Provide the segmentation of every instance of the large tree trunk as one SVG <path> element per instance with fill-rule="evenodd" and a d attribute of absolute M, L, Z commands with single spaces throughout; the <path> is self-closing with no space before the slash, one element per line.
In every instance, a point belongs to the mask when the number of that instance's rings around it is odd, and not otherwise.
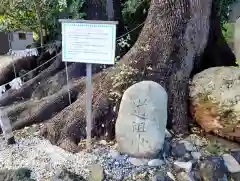
<path fill-rule="evenodd" d="M 200 65 L 201 70 L 201 62 L 197 63 L 210 47 L 216 46 L 218 40 L 223 35 L 214 33 L 217 38 L 209 42 L 210 25 L 212 29 L 220 29 L 220 24 L 212 23 L 211 17 L 216 17 L 215 12 L 213 11 L 215 4 L 210 0 L 152 0 L 148 15 L 141 33 L 136 43 L 117 65 L 116 65 L 93 75 L 93 126 L 92 135 L 97 137 L 106 136 L 110 139 L 114 137 L 114 126 L 117 114 L 118 107 L 123 93 L 128 87 L 136 82 L 143 80 L 151 80 L 159 83 L 167 90 L 169 98 L 169 124 L 176 133 L 188 133 L 188 84 L 190 75 L 195 65 Z M 13 128 L 16 129 L 32 123 L 48 120 L 42 131 L 42 135 L 49 139 L 52 143 L 72 152 L 76 152 L 78 149 L 77 143 L 86 136 L 85 124 L 85 78 L 80 79 L 76 77 L 70 80 L 70 85 L 72 104 L 69 105 L 66 81 L 62 81 L 58 87 L 57 83 L 64 74 L 66 70 L 63 70 L 42 83 L 38 86 L 34 88 L 33 94 L 27 93 L 32 96 L 25 96 L 24 101 L 13 105 L 13 96 L 0 101 L 0 106 L 6 106 L 5 109 L 13 123 Z M 228 57 L 220 63 L 223 65 L 228 61 Z M 219 45 L 219 51 L 227 50 Z M 35 98 L 35 100 L 30 101 L 30 98 Z M 77 64 L 72 64 L 73 67 Z"/>

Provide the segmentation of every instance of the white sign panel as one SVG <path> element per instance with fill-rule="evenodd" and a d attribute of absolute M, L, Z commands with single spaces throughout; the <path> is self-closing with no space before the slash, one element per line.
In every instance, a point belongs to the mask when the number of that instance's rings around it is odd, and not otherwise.
<path fill-rule="evenodd" d="M 77 23 L 67 22 L 62 22 L 62 46 L 63 50 L 62 54 L 63 58 L 63 61 L 70 62 L 92 63 L 93 64 L 114 64 L 115 55 L 116 33 L 116 25 L 114 24 L 82 23 L 76 22 Z"/>

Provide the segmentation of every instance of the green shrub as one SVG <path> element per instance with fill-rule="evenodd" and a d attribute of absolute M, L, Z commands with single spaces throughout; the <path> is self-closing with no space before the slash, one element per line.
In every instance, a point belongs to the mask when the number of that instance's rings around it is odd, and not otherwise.
<path fill-rule="evenodd" d="M 222 33 L 223 31 L 223 36 L 224 36 L 228 44 L 233 44 L 234 42 L 234 24 L 232 23 L 225 23 L 224 25 L 223 23 L 223 28 Z"/>

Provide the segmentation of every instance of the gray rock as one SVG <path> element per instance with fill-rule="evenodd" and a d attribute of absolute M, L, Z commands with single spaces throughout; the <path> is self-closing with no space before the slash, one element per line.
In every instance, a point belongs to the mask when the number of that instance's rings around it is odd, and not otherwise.
<path fill-rule="evenodd" d="M 199 160 L 201 157 L 203 155 L 199 152 L 191 152 L 192 157 L 197 160 Z"/>
<path fill-rule="evenodd" d="M 183 143 L 187 151 L 192 152 L 190 151 L 195 151 L 196 149 L 193 144 L 188 141 L 184 140 L 180 140 L 182 141 L 179 141 L 179 143 Z"/>
<path fill-rule="evenodd" d="M 240 166 L 238 162 L 236 161 L 234 157 L 229 154 L 223 154 L 223 156 L 222 156 L 224 161 L 227 168 L 230 173 L 239 173 L 240 171 Z"/>
<path fill-rule="evenodd" d="M 157 172 L 153 178 L 152 181 L 176 181 L 176 180 L 173 175 L 174 174 L 172 174 L 169 172 Z"/>
<path fill-rule="evenodd" d="M 193 159 L 193 158 L 190 153 L 186 153 L 184 156 L 183 160 L 186 162 L 187 162 Z"/>
<path fill-rule="evenodd" d="M 177 170 L 183 170 L 187 172 L 190 172 L 192 168 L 192 162 L 183 162 L 176 161 L 175 160 L 174 165 L 175 170 L 179 171 Z"/>
<path fill-rule="evenodd" d="M 202 161 L 200 168 L 200 174 L 202 179 L 203 177 L 203 180 L 216 181 L 214 180 L 228 181 L 227 174 L 227 168 L 226 168 L 223 160 L 222 157 L 216 156 L 210 156 L 206 158 L 207 159 Z"/>
<path fill-rule="evenodd" d="M 200 146 L 200 147 L 206 145 L 207 143 L 206 139 L 198 136 L 199 135 L 193 134 L 189 135 L 185 140 L 191 142 L 193 145 Z"/>
<path fill-rule="evenodd" d="M 202 114 L 202 110 L 197 108 L 204 106 L 200 100 L 204 97 L 201 95 L 207 95 L 207 97 L 211 99 L 203 102 L 206 103 L 210 103 L 210 104 L 216 101 L 218 102 L 211 107 L 217 110 L 217 114 L 213 116 L 215 117 L 220 116 L 226 113 L 226 110 L 230 110 L 232 115 L 234 115 L 234 118 L 226 117 L 224 122 L 217 119 L 213 121 L 207 121 L 207 124 L 205 124 L 207 119 L 209 119 L 207 115 L 200 116 L 197 118 L 200 125 L 205 131 L 212 130 L 218 130 L 221 132 L 221 136 L 225 137 L 229 137 L 238 138 L 238 134 L 234 131 L 230 131 L 229 127 L 233 127 L 237 125 L 240 118 L 240 114 L 239 107 L 240 103 L 239 100 L 240 84 L 239 80 L 240 74 L 240 69 L 235 67 L 225 66 L 220 67 L 215 67 L 209 68 L 195 75 L 192 80 L 189 87 L 189 96 L 191 101 L 192 107 L 194 104 L 195 110 L 195 115 Z"/>
<path fill-rule="evenodd" d="M 136 166 L 140 166 L 147 165 L 149 161 L 149 159 L 144 159 L 131 157 L 129 158 L 128 159 L 128 160 L 132 165 Z"/>
<path fill-rule="evenodd" d="M 107 141 L 106 140 L 102 140 L 98 143 L 102 145 L 107 145 Z"/>
<path fill-rule="evenodd" d="M 148 163 L 148 166 L 157 167 L 162 166 L 164 163 L 164 161 L 159 159 L 152 159 L 154 160 L 150 160 Z"/>
<path fill-rule="evenodd" d="M 172 150 L 170 151 L 172 151 L 172 155 L 176 157 L 183 157 L 186 153 L 187 151 L 183 143 L 177 143 L 176 145 L 172 146 Z"/>
<path fill-rule="evenodd" d="M 118 143 L 118 147 L 120 152 L 134 157 L 138 157 L 151 158 L 155 156 L 160 152 L 163 147 L 165 136 L 165 132 L 167 121 L 167 106 L 168 98 L 167 94 L 165 90 L 162 86 L 155 82 L 151 81 L 143 81 L 133 85 L 126 90 L 123 95 L 121 102 L 115 127 L 116 133 L 116 139 Z"/>

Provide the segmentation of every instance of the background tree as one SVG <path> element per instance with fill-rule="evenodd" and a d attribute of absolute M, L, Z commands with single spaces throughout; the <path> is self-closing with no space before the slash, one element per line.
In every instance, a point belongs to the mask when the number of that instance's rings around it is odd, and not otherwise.
<path fill-rule="evenodd" d="M 18 1 L 6 0 L 2 0 L 0 7 L 0 11 L 1 19 L 0 23 L 5 24 L 5 31 L 16 31 L 21 30 L 34 32 L 38 34 L 40 39 L 40 44 L 44 44 L 43 35 L 49 38 L 46 40 L 52 40 L 56 39 L 56 36 L 60 34 L 61 30 L 60 25 L 58 21 L 59 18 L 65 18 L 80 19 L 84 18 L 85 14 L 81 10 L 84 5 L 84 0 L 72 0 L 71 3 L 66 4 L 64 1 L 52 0 L 49 1 L 45 0 L 35 1 L 28 0 L 24 0 L 19 3 Z"/>

